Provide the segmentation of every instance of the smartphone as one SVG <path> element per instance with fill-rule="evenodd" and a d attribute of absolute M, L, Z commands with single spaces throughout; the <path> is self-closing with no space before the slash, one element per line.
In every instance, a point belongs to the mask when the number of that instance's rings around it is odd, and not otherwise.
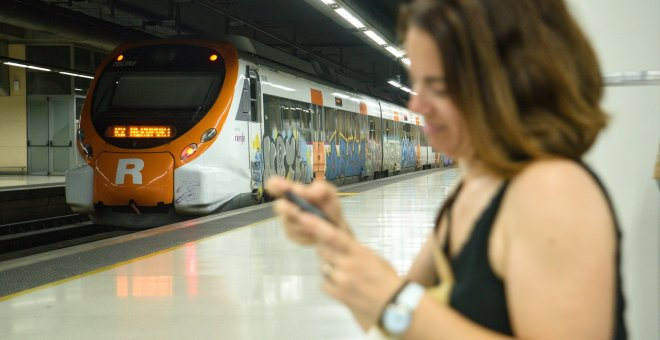
<path fill-rule="evenodd" d="M 333 223 L 328 217 L 328 216 L 315 206 L 310 203 L 306 200 L 297 195 L 290 191 L 287 191 L 284 195 L 287 200 L 295 204 L 299 207 L 304 211 L 311 213 L 331 223 Z"/>

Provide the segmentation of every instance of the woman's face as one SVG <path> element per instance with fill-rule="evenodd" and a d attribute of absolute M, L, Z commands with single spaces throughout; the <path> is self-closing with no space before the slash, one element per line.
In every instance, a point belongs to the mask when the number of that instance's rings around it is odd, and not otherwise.
<path fill-rule="evenodd" d="M 455 158 L 468 156 L 471 150 L 471 146 L 465 123 L 461 113 L 448 95 L 444 77 L 444 71 L 441 61 L 441 56 L 435 41 L 431 35 L 423 30 L 412 26 L 407 31 L 405 41 L 408 56 L 411 62 L 409 74 L 415 94 L 411 95 L 408 105 L 409 109 L 422 114 L 425 119 L 424 132 L 430 145 L 437 151 Z"/>

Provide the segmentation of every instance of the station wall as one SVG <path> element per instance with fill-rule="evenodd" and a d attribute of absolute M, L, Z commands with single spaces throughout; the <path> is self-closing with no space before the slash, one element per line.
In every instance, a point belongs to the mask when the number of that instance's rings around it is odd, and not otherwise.
<path fill-rule="evenodd" d="M 603 106 L 610 115 L 610 124 L 586 158 L 587 162 L 592 165 L 608 187 L 623 231 L 623 249 L 622 270 L 627 304 L 626 319 L 631 339 L 657 339 L 660 332 L 660 232 L 660 183 L 654 177 L 654 166 L 660 150 L 660 82 L 656 81 L 645 85 L 607 86 Z M 590 38 L 600 59 L 602 71 L 606 74 L 629 71 L 660 70 L 660 0 L 636 0 L 630 1 L 608 0 L 567 0 L 577 19 Z"/>
<path fill-rule="evenodd" d="M 27 169 L 27 119 L 26 114 L 27 110 L 26 91 L 26 72 L 24 68 L 9 67 L 9 78 L 10 96 L 0 96 L 0 173 L 25 173 Z M 21 44 L 8 44 L 8 57 L 23 60 L 25 59 L 25 46 Z"/>

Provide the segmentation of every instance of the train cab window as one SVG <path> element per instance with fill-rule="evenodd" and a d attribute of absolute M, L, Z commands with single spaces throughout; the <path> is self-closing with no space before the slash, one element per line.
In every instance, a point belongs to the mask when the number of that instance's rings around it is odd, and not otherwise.
<path fill-rule="evenodd" d="M 125 76 L 118 82 L 110 103 L 110 109 L 141 108 L 177 108 L 194 110 L 205 103 L 210 91 L 213 87 L 214 80 L 214 76 L 183 76 L 179 75 L 137 76 Z"/>
<path fill-rule="evenodd" d="M 220 95 L 226 72 L 223 58 L 211 61 L 208 56 L 216 52 L 207 47 L 191 45 L 161 45 L 157 44 L 138 47 L 122 51 L 122 61 L 116 60 L 108 62 L 97 79 L 92 101 L 91 111 L 94 125 L 100 134 L 104 135 L 107 128 L 113 125 L 165 125 L 174 127 L 177 135 L 181 135 L 189 130 L 209 112 Z M 167 138 L 155 138 L 136 140 L 129 138 L 110 138 L 105 140 L 114 145 L 141 148 L 151 147 L 169 142 L 174 136 Z"/>

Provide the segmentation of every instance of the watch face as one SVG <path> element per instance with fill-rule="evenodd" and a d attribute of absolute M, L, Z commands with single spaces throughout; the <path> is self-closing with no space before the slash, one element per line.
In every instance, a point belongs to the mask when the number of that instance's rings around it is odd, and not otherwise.
<path fill-rule="evenodd" d="M 397 336 L 403 334 L 408 328 L 410 324 L 411 318 L 411 312 L 409 308 L 402 304 L 389 304 L 386 309 L 383 316 L 383 325 L 386 331 L 389 333 Z"/>

